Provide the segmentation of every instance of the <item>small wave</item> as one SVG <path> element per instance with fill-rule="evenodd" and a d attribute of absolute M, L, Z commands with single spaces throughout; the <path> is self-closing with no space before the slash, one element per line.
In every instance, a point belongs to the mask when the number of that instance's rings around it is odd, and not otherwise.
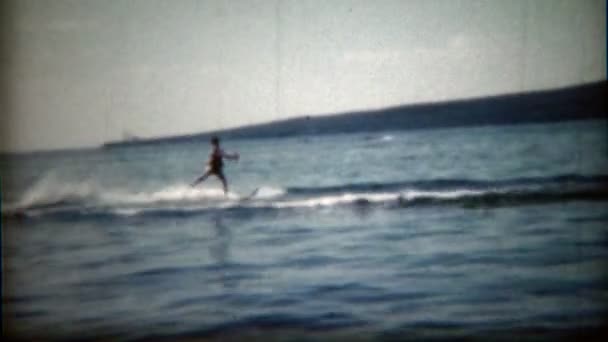
<path fill-rule="evenodd" d="M 456 191 L 495 191 L 499 190 L 515 192 L 520 190 L 541 189 L 563 189 L 575 187 L 583 187 L 608 186 L 608 175 L 585 176 L 571 174 L 573 175 L 560 175 L 552 177 L 534 177 L 499 180 L 441 179 L 416 181 L 390 182 L 381 183 L 377 182 L 359 183 L 320 187 L 290 187 L 286 189 L 288 193 L 294 195 L 306 195 L 351 192 L 380 192 L 391 191 L 401 189 L 410 189 L 418 191 L 433 191 L 437 192 Z"/>
<path fill-rule="evenodd" d="M 360 204 L 381 203 L 397 199 L 400 194 L 398 193 L 346 193 L 338 195 L 322 196 L 310 198 L 279 201 L 267 204 L 262 204 L 262 206 L 266 206 L 274 208 L 302 208 L 329 207 L 338 205 L 355 204 Z"/>
<path fill-rule="evenodd" d="M 455 204 L 465 207 L 493 207 L 509 205 L 516 205 L 535 204 L 570 201 L 604 201 L 608 200 L 608 188 L 590 188 L 588 189 L 558 190 L 551 191 L 543 190 L 516 191 L 461 192 L 460 195 L 452 194 L 425 194 L 421 193 L 409 198 L 400 198 L 398 202 L 399 206 L 430 205 L 436 205 L 440 204 L 449 205 Z"/>

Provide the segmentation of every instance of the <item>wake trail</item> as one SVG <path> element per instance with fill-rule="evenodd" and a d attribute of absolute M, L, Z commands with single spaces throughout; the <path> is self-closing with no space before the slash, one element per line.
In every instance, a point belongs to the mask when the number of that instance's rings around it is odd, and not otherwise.
<path fill-rule="evenodd" d="M 246 210 L 254 212 L 268 210 L 317 208 L 324 207 L 381 205 L 392 207 L 413 207 L 427 205 L 454 205 L 466 207 L 516 205 L 570 201 L 608 201 L 608 175 L 583 176 L 571 174 L 552 177 L 507 179 L 495 181 L 458 179 L 445 179 L 399 182 L 346 184 L 321 187 L 259 187 L 248 196 L 230 192 L 226 197 L 220 189 L 193 188 L 186 184 L 176 184 L 149 191 L 130 191 L 126 189 L 103 188 L 90 183 L 63 184 L 35 186 L 28 190 L 17 203 L 7 205 L 2 212 L 3 217 L 23 216 L 32 217 L 58 217 L 71 218 L 80 217 L 171 216 L 183 216 L 221 210 Z"/>

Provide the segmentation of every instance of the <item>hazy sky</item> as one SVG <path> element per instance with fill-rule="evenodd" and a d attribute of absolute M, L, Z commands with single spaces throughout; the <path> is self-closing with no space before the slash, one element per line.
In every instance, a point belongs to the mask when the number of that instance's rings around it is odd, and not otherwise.
<path fill-rule="evenodd" d="M 105 141 L 119 139 L 127 132 L 143 137 L 193 133 L 302 115 L 315 115 L 396 105 L 558 87 L 606 79 L 606 0 L 471 1 L 467 0 L 381 1 L 332 0 L 254 1 L 44 1 L 16 0 L 3 5 L 4 45 L 2 52 L 3 89 L 7 96 L 1 105 L 3 138 L 0 149 L 16 151 L 98 145 Z"/>

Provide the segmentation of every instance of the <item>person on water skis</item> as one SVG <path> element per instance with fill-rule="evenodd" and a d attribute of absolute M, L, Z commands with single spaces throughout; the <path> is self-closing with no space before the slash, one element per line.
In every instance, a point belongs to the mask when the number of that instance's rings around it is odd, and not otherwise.
<path fill-rule="evenodd" d="M 191 185 L 193 187 L 199 183 L 204 181 L 209 175 L 214 175 L 219 178 L 223 186 L 224 194 L 227 195 L 228 191 L 228 187 L 226 178 L 223 172 L 223 159 L 235 160 L 238 161 L 239 157 L 239 153 L 228 153 L 224 151 L 220 148 L 220 142 L 218 137 L 214 136 L 211 140 L 211 144 L 213 148 L 208 160 L 207 167 L 205 173 L 194 181 Z"/>

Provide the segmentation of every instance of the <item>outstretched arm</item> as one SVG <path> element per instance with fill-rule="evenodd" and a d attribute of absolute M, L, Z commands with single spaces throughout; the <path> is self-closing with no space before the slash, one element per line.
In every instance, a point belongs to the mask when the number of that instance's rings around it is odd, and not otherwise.
<path fill-rule="evenodd" d="M 234 160 L 238 160 L 239 158 L 239 154 L 237 153 L 230 153 L 223 151 L 222 152 L 222 157 L 227 159 Z"/>

